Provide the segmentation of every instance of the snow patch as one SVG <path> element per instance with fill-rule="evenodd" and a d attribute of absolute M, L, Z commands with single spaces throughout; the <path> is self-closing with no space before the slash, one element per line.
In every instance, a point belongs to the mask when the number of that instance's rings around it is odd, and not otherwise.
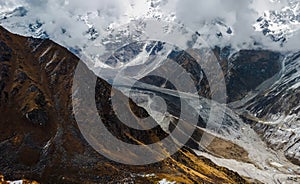
<path fill-rule="evenodd" d="M 165 179 L 161 179 L 163 180 L 159 181 L 159 184 L 175 184 L 177 182 L 173 181 L 169 181 Z"/>

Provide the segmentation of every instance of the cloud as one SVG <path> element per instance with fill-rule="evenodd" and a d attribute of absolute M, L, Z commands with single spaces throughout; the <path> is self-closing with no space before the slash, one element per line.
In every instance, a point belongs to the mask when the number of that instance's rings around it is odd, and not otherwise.
<path fill-rule="evenodd" d="M 278 11 L 287 6 L 288 2 L 284 0 L 277 2 L 272 2 L 268 0 L 226 0 L 226 2 L 221 0 L 186 0 L 184 1 L 178 1 L 176 9 L 176 13 L 178 20 L 190 28 L 206 35 L 208 35 L 206 39 L 211 43 L 222 46 L 230 45 L 236 49 L 249 48 L 254 48 L 257 43 L 260 43 L 260 47 L 264 47 L 267 49 L 279 49 L 279 43 L 275 43 L 270 39 L 265 37 L 262 33 L 255 30 L 254 25 L 259 17 L 263 16 L 266 11 Z M 216 38 L 215 33 L 220 32 L 222 33 L 222 38 Z M 226 32 L 230 28 L 233 32 L 233 34 L 227 34 Z"/>
<path fill-rule="evenodd" d="M 152 17 L 165 19 L 169 21 L 175 21 L 188 27 L 194 31 L 198 31 L 209 44 L 223 46 L 230 45 L 234 48 L 238 49 L 245 48 L 253 48 L 260 42 L 260 47 L 272 49 L 297 49 L 297 44 L 294 40 L 299 39 L 300 34 L 295 33 L 292 40 L 287 40 L 292 43 L 287 43 L 285 48 L 279 47 L 279 43 L 275 44 L 272 40 L 255 30 L 253 26 L 257 19 L 269 10 L 275 10 L 279 11 L 286 6 L 291 6 L 291 0 L 225 0 L 139 0 L 40 0 L 8 0 L 0 2 L 0 17 L 2 12 L 8 12 L 17 7 L 24 6 L 28 11 L 25 17 L 15 16 L 11 16 L 4 19 L 0 19 L 0 24 L 9 29 L 10 31 L 29 36 L 39 36 L 45 32 L 50 38 L 66 47 L 71 48 L 77 47 L 82 48 L 92 42 L 95 43 L 101 41 L 101 37 L 106 31 L 109 26 L 126 24 L 132 19 L 137 19 L 143 17 Z M 32 26 L 35 30 L 34 34 L 32 31 Z"/>

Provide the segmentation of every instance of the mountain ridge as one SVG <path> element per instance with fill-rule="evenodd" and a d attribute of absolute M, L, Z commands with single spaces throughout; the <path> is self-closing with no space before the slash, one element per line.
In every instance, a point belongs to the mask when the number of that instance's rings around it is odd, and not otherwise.
<path fill-rule="evenodd" d="M 112 162 L 95 152 L 86 142 L 81 135 L 72 114 L 71 92 L 72 78 L 78 59 L 64 48 L 49 40 L 42 40 L 14 35 L 0 27 L 1 46 L 0 50 L 1 56 L 0 66 L 1 80 L 1 105 L 0 109 L 1 117 L 1 130 L 0 143 L 2 159 L 0 163 L 1 171 L 7 178 L 12 179 L 26 178 L 36 180 L 42 183 L 49 183 L 116 182 L 132 181 L 137 183 L 150 182 L 156 182 L 164 178 L 172 180 L 190 183 L 246 183 L 248 182 L 233 171 L 217 166 L 207 159 L 197 156 L 187 147 L 180 150 L 177 154 L 162 162 L 145 166 L 128 166 Z M 108 88 L 109 84 L 100 79 L 100 83 Z M 143 177 L 143 173 L 148 175 L 154 173 L 154 177 Z M 108 122 L 113 123 L 113 121 L 107 119 Z"/>

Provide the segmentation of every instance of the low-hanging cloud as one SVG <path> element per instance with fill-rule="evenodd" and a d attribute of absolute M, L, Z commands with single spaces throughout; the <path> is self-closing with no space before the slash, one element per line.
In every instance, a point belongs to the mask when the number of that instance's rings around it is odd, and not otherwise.
<path fill-rule="evenodd" d="M 184 24 L 201 33 L 208 35 L 206 39 L 211 43 L 221 46 L 231 45 L 233 47 L 238 49 L 247 48 L 251 48 L 259 46 L 268 49 L 286 49 L 284 48 L 280 48 L 280 43 L 275 43 L 270 39 L 265 37 L 262 33 L 255 30 L 254 25 L 259 17 L 263 16 L 266 11 L 279 11 L 284 7 L 289 5 L 288 1 L 284 1 L 277 2 L 266 0 L 228 0 L 224 1 L 220 0 L 212 0 L 208 1 L 204 0 L 186 0 L 184 1 L 179 1 L 176 8 L 177 18 Z M 223 38 L 219 39 L 216 38 L 215 33 L 221 31 Z M 230 29 L 230 34 L 230 35 L 226 34 L 226 29 Z M 220 30 L 220 25 L 225 30 Z M 289 47 L 289 49 L 297 49 L 295 48 Z M 232 30 L 235 34 L 231 34 Z"/>
<path fill-rule="evenodd" d="M 259 17 L 263 16 L 265 11 L 274 10 L 280 11 L 283 7 L 290 6 L 292 0 L 283 0 L 279 1 L 273 0 L 205 0 L 111 0 L 21 0 L 8 0 L 0 2 L 0 16 L 4 16 L 3 12 L 12 12 L 13 9 L 19 7 L 25 7 L 28 11 L 25 16 L 8 16 L 4 19 L 0 19 L 0 24 L 9 29 L 10 31 L 29 36 L 40 36 L 36 34 L 45 32 L 51 39 L 69 48 L 82 47 L 92 42 L 101 42 L 100 38 L 95 37 L 87 32 L 93 28 L 100 36 L 106 31 L 109 26 L 127 24 L 130 20 L 145 17 L 152 17 L 164 19 L 182 24 L 194 31 L 198 31 L 208 43 L 212 45 L 225 46 L 230 45 L 236 49 L 261 47 L 267 49 L 298 49 L 298 45 L 294 40 L 299 39 L 299 33 L 294 33 L 289 41 L 281 48 L 279 43 L 275 43 L 269 38 L 263 35 L 261 31 L 256 31 L 254 25 Z M 36 25 L 35 34 L 29 29 L 30 25 Z"/>

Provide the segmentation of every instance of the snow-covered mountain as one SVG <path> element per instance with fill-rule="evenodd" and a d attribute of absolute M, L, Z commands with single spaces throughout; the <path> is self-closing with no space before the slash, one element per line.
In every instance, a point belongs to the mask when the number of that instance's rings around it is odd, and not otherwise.
<path fill-rule="evenodd" d="M 300 23 L 300 5 L 298 1 L 289 1 L 288 6 L 284 7 L 281 11 L 266 11 L 262 16 L 257 19 L 257 23 L 255 24 L 256 30 L 262 31 L 264 35 L 269 36 L 272 40 L 281 42 L 283 46 L 285 42 L 287 42 L 290 37 L 292 37 L 295 32 L 299 31 L 300 27 L 299 25 Z"/>
<path fill-rule="evenodd" d="M 212 1 L 211 5 L 206 2 L 189 0 L 184 3 L 173 0 L 150 0 L 136 1 L 132 0 L 122 1 L 117 0 L 111 1 L 99 1 L 99 3 L 89 0 L 83 4 L 78 1 L 57 0 L 47 1 L 18 1 L 11 0 L 0 3 L 0 24 L 11 31 L 23 35 L 41 38 L 49 38 L 66 47 L 75 53 L 79 52 L 88 46 L 102 43 L 105 38 L 106 33 L 133 20 L 152 18 L 156 20 L 162 20 L 168 22 L 175 22 L 184 26 L 200 34 L 202 38 L 213 46 L 226 46 L 230 45 L 237 50 L 244 48 L 268 48 L 280 50 L 295 49 L 294 39 L 296 39 L 299 33 L 297 32 L 300 28 L 299 2 L 296 0 L 288 0 L 279 2 L 266 0 L 264 1 L 244 1 L 247 3 L 238 3 L 233 0 L 228 1 L 228 5 L 222 6 L 218 0 Z M 241 13 L 245 14 L 249 20 L 245 20 Z M 209 12 L 215 9 L 218 14 Z"/>

